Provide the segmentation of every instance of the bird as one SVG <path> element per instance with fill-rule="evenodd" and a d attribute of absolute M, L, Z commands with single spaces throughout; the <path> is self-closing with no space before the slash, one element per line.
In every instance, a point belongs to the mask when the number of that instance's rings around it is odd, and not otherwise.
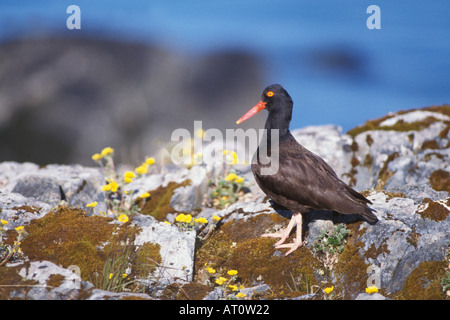
<path fill-rule="evenodd" d="M 274 202 L 286 208 L 292 212 L 292 216 L 286 228 L 274 233 L 264 233 L 261 237 L 281 238 L 274 245 L 275 249 L 284 248 L 290 249 L 284 254 L 287 256 L 303 245 L 302 230 L 303 215 L 313 210 L 326 210 L 333 211 L 343 214 L 355 214 L 362 217 L 371 224 L 376 223 L 378 219 L 369 206 L 372 202 L 353 189 L 338 177 L 334 170 L 320 157 L 304 147 L 294 138 L 289 129 L 290 122 L 292 117 L 293 101 L 287 91 L 280 84 L 274 84 L 265 88 L 258 103 L 240 118 L 236 123 L 239 124 L 249 119 L 264 109 L 269 112 L 265 123 L 265 135 L 262 139 L 252 159 L 251 169 L 255 179 L 261 190 Z M 277 168 L 271 173 L 269 169 L 270 164 L 265 158 L 277 160 Z M 285 243 L 294 227 L 296 225 L 296 234 L 293 243 Z"/>

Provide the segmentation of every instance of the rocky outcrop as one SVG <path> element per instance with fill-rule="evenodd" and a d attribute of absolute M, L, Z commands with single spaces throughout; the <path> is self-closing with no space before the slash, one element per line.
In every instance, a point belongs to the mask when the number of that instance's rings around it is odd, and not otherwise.
<path fill-rule="evenodd" d="M 138 194 L 150 192 L 150 200 L 136 200 L 141 212 L 125 223 L 101 215 L 107 209 L 105 192 L 100 191 L 105 179 L 100 169 L 78 166 L 51 165 L 41 168 L 31 163 L 4 162 L 0 164 L 0 218 L 9 223 L 4 226 L 4 243 L 13 243 L 16 227 L 23 226 L 28 234 L 22 242 L 23 255 L 0 267 L 0 284 L 11 286 L 0 291 L 1 298 L 52 299 L 187 299 L 212 299 L 235 298 L 238 291 L 245 299 L 446 299 L 441 282 L 448 276 L 448 244 L 450 240 L 450 199 L 449 195 L 450 147 L 450 106 L 441 106 L 395 113 L 367 123 L 343 135 L 337 126 L 309 127 L 292 132 L 299 142 L 328 161 L 342 178 L 370 199 L 379 222 L 371 225 L 351 215 L 343 216 L 333 212 L 319 211 L 304 215 L 305 245 L 286 258 L 283 251 L 273 248 L 274 240 L 259 235 L 287 225 L 290 212 L 270 202 L 256 185 L 248 165 L 235 166 L 236 172 L 244 178 L 246 193 L 239 196 L 237 202 L 221 209 L 210 205 L 205 200 L 211 192 L 209 182 L 219 174 L 214 168 L 198 165 L 187 168 L 176 168 L 144 175 L 126 186 L 126 190 Z M 94 266 L 105 264 L 105 256 L 110 244 L 115 244 L 118 251 L 125 252 L 129 246 L 136 255 L 129 259 L 129 273 L 133 278 L 117 292 L 101 289 Z M 329 236 L 340 224 L 348 231 L 338 252 L 319 250 L 317 243 Z M 205 218 L 209 224 L 199 224 L 194 228 L 181 228 L 175 217 L 181 213 Z M 368 286 L 376 286 L 379 293 L 371 294 L 364 292 Z M 13 288 L 20 279 L 30 287 Z M 86 203 L 99 202 L 95 209 L 86 208 Z M 139 286 L 140 293 L 132 292 Z M 94 230 L 111 236 L 105 237 Z"/>

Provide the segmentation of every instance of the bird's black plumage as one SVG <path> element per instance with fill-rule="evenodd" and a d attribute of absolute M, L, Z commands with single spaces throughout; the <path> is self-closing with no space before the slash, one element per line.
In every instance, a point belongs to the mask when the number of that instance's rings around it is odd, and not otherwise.
<path fill-rule="evenodd" d="M 267 150 L 270 151 L 271 144 L 275 143 L 271 137 L 271 129 L 279 129 L 278 163 L 278 171 L 274 174 L 264 175 L 261 170 L 271 164 L 263 164 L 259 158 L 260 146 L 255 154 L 256 159 L 252 162 L 252 171 L 256 181 L 264 193 L 268 195 L 272 200 L 294 212 L 304 213 L 312 209 L 332 210 L 344 214 L 357 214 L 362 216 L 371 223 L 378 221 L 376 217 L 368 206 L 371 202 L 353 189 L 340 179 L 331 167 L 321 158 L 298 143 L 289 131 L 293 104 L 292 99 L 282 86 L 276 84 L 268 87 L 264 90 L 261 100 L 268 112 L 265 128 L 267 130 L 268 142 Z"/>

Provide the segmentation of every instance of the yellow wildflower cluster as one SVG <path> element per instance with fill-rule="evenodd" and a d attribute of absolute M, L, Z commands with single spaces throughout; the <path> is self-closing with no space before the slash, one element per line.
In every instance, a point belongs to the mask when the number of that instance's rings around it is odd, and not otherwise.
<path fill-rule="evenodd" d="M 227 291 L 231 291 L 233 297 L 239 298 L 243 298 L 247 296 L 241 292 L 236 293 L 236 291 L 245 288 L 241 285 L 239 285 L 234 282 L 237 280 L 237 276 L 238 272 L 237 270 L 228 270 L 227 275 L 231 277 L 229 278 L 220 275 L 216 275 L 216 271 L 215 269 L 211 267 L 207 267 L 207 264 L 205 264 L 205 269 L 207 273 L 214 276 L 215 278 L 214 283 L 218 285 L 223 287 L 225 295 Z M 229 298 L 231 298 L 230 295 Z"/>
<path fill-rule="evenodd" d="M 9 222 L 3 219 L 0 219 L 0 266 L 5 264 L 9 260 L 13 257 L 13 258 L 17 258 L 17 254 L 22 254 L 22 251 L 20 247 L 21 242 L 27 235 L 26 231 L 24 226 L 19 226 L 15 227 L 15 230 L 18 234 L 17 238 L 12 245 L 3 243 L 3 235 L 5 231 L 3 229 Z"/>
<path fill-rule="evenodd" d="M 154 157 L 148 157 L 150 158 L 146 158 L 144 162 L 139 166 L 135 168 L 135 172 L 140 175 L 142 175 L 148 173 L 148 168 L 155 163 L 155 161 Z"/>
<path fill-rule="evenodd" d="M 225 181 L 229 182 L 233 182 L 233 181 L 237 183 L 240 183 L 244 181 L 244 178 L 235 174 L 236 173 L 230 173 L 225 177 Z"/>
<path fill-rule="evenodd" d="M 180 223 L 178 227 L 182 230 L 191 230 L 193 229 L 200 224 L 207 224 L 208 220 L 203 217 L 198 218 L 194 218 L 191 214 L 186 214 L 180 213 L 182 214 L 177 215 L 175 219 L 175 221 Z"/>
<path fill-rule="evenodd" d="M 119 184 L 115 181 L 111 179 L 106 179 L 108 182 L 108 184 L 104 185 L 101 190 L 105 192 L 108 191 L 109 191 L 113 193 L 117 192 L 118 188 L 119 188 Z"/>
<path fill-rule="evenodd" d="M 106 156 L 111 155 L 114 153 L 114 149 L 110 147 L 107 147 L 103 149 L 102 150 L 100 153 L 96 153 L 91 157 L 93 160 L 98 162 L 99 161 Z"/>

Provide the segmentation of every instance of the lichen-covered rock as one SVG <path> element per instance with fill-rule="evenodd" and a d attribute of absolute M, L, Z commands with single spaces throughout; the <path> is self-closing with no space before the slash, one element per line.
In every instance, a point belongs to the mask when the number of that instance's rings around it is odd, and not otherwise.
<path fill-rule="evenodd" d="M 330 163 L 341 178 L 363 193 L 370 200 L 379 222 L 370 225 L 355 215 L 345 215 L 324 211 L 314 211 L 303 215 L 304 246 L 284 257 L 285 250 L 273 248 L 276 239 L 261 238 L 261 234 L 275 231 L 287 225 L 291 212 L 272 203 L 261 191 L 254 180 L 248 164 L 233 167 L 245 180 L 247 194 L 240 197 L 239 201 L 221 210 L 204 206 L 204 195 L 208 193 L 208 181 L 221 172 L 212 166 L 168 167 L 157 173 L 144 175 L 127 184 L 124 189 L 132 192 L 141 211 L 126 223 L 98 215 L 106 209 L 106 198 L 100 187 L 105 183 L 101 170 L 76 166 L 51 165 L 41 168 L 33 163 L 0 162 L 0 218 L 9 222 L 3 229 L 3 239 L 10 244 L 15 240 L 15 227 L 23 225 L 30 235 L 21 242 L 25 260 L 0 266 L 0 284 L 10 285 L 21 278 L 33 285 L 32 289 L 1 292 L 2 298 L 37 299 L 125 299 L 170 298 L 221 299 L 234 294 L 229 287 L 215 284 L 217 276 L 227 276 L 228 270 L 237 270 L 236 283 L 245 285 L 239 291 L 252 299 L 446 299 L 440 283 L 447 269 L 446 253 L 450 239 L 449 159 L 450 155 L 450 106 L 441 106 L 395 113 L 367 123 L 343 135 L 337 126 L 309 127 L 292 132 L 298 141 Z M 136 282 L 149 288 L 147 294 L 121 293 L 98 289 L 98 283 L 89 279 L 104 264 L 105 248 L 115 245 L 121 250 L 128 246 L 135 251 L 130 266 Z M 343 224 L 348 231 L 339 254 L 320 252 L 315 245 L 318 238 L 338 224 Z M 207 219 L 209 223 L 205 230 L 198 226 L 191 231 L 181 231 L 174 218 L 180 212 Z M 74 288 L 70 280 L 72 264 L 80 266 L 82 290 Z M 372 285 L 378 286 L 379 294 L 365 294 L 365 288 Z M 86 211 L 86 204 L 93 201 L 99 202 L 95 210 Z M 150 191 L 151 198 L 139 199 L 137 195 Z M 197 239 L 197 230 L 201 230 L 201 240 Z M 325 287 L 334 289 L 328 293 L 324 292 Z M 206 268 L 213 268 L 215 273 L 209 273 Z"/>

